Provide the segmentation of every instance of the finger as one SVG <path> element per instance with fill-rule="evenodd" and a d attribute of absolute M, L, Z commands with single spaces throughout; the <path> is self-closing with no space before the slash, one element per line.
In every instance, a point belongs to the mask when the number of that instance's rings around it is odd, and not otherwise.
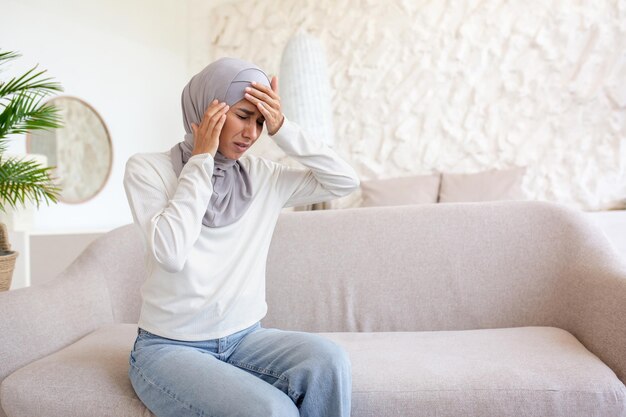
<path fill-rule="evenodd" d="M 261 101 L 259 101 L 256 105 L 259 110 L 264 117 L 267 123 L 268 120 L 273 120 L 273 116 L 269 109 L 267 108 L 265 103 Z"/>
<path fill-rule="evenodd" d="M 277 101 L 274 98 L 270 96 L 266 93 L 258 89 L 251 87 L 247 87 L 245 91 L 247 92 L 247 94 L 251 95 L 261 100 L 266 102 L 271 105 Z"/>
<path fill-rule="evenodd" d="M 212 128 L 215 124 L 214 120 L 219 118 L 223 114 L 224 114 L 229 110 L 229 106 L 225 103 L 221 103 L 214 108 L 208 113 L 204 116 L 201 127 L 205 129 Z"/>
<path fill-rule="evenodd" d="M 225 106 L 213 115 L 209 120 L 208 127 L 208 131 L 210 132 L 214 131 L 217 125 L 222 118 L 226 119 L 226 114 L 229 110 L 229 106 Z"/>
<path fill-rule="evenodd" d="M 268 108 L 274 109 L 275 111 L 279 111 L 280 107 L 280 103 L 276 101 L 271 99 L 267 99 L 259 98 L 254 96 L 250 93 L 246 93 L 244 96 L 246 99 L 256 105 L 258 103 L 264 103 L 268 105 Z"/>
<path fill-rule="evenodd" d="M 256 82 L 252 82 L 251 85 L 253 89 L 256 89 L 266 94 L 276 100 L 280 100 L 279 99 L 278 93 L 273 90 L 273 87 L 269 87 L 263 84 L 258 83 Z"/>
<path fill-rule="evenodd" d="M 253 96 L 249 93 L 245 93 L 244 96 L 245 100 L 246 99 L 255 105 L 262 101 L 261 100 Z"/>
<path fill-rule="evenodd" d="M 225 107 L 222 107 L 217 109 L 206 115 L 205 116 L 202 121 L 200 127 L 200 131 L 201 131 L 203 135 L 205 135 L 212 130 L 215 124 L 215 123 L 214 119 L 217 114 L 218 118 L 221 113 L 220 112 Z"/>
<path fill-rule="evenodd" d="M 221 103 L 219 103 L 217 99 L 214 99 L 207 107 L 205 111 L 205 115 L 210 113 L 213 109 L 218 108 Z"/>
<path fill-rule="evenodd" d="M 209 106 L 208 106 L 205 112 L 203 119 L 201 123 L 207 125 L 209 120 L 216 114 L 220 111 L 224 109 L 226 107 L 226 103 L 224 102 L 219 103 L 216 98 Z"/>
<path fill-rule="evenodd" d="M 272 91 L 277 94 L 278 94 L 279 89 L 278 86 L 278 78 L 277 76 L 273 76 L 270 83 Z"/>
<path fill-rule="evenodd" d="M 194 123 L 191 124 L 192 131 L 194 135 L 195 136 L 197 132 L 198 126 Z"/>
<path fill-rule="evenodd" d="M 205 116 L 211 117 L 221 110 L 225 107 L 227 106 L 225 102 L 219 102 L 217 103 L 212 103 L 207 109 Z"/>
<path fill-rule="evenodd" d="M 226 120 L 226 116 L 225 114 L 221 116 L 216 125 L 213 131 L 213 138 L 219 138 L 219 136 Z"/>

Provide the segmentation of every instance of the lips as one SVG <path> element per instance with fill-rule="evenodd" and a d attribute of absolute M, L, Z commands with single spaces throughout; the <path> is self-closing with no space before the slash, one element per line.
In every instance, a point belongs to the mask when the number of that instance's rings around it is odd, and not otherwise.
<path fill-rule="evenodd" d="M 241 143 L 237 142 L 234 142 L 235 147 L 241 152 L 242 152 L 249 148 L 250 144 Z"/>

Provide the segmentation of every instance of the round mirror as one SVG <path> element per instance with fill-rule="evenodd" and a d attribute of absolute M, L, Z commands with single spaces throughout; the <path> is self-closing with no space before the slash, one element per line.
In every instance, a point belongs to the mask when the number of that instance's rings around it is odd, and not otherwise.
<path fill-rule="evenodd" d="M 33 154 L 41 154 L 47 156 L 47 165 L 55 167 L 53 174 L 57 179 L 57 183 L 61 189 L 60 194 L 60 201 L 73 204 L 85 202 L 99 193 L 104 186 L 110 174 L 112 165 L 112 146 L 110 136 L 105 124 L 100 116 L 89 104 L 78 98 L 67 96 L 58 96 L 47 102 L 58 108 L 63 126 L 62 128 L 48 131 L 40 130 L 31 132 L 27 136 L 27 152 Z"/>

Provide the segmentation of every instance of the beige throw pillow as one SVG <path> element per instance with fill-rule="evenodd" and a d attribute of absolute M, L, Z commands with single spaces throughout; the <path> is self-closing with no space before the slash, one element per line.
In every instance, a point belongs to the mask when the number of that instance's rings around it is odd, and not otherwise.
<path fill-rule="evenodd" d="M 406 205 L 436 203 L 437 199 L 440 182 L 440 173 L 435 174 L 393 178 L 361 181 L 362 208 L 363 207 Z"/>
<path fill-rule="evenodd" d="M 522 189 L 522 183 L 523 177 L 526 171 L 526 167 L 516 167 L 511 169 L 499 170 L 495 169 L 471 174 L 454 174 L 442 173 L 441 186 L 439 193 L 439 203 L 454 202 L 474 202 L 504 200 L 522 200 L 526 198 Z"/>

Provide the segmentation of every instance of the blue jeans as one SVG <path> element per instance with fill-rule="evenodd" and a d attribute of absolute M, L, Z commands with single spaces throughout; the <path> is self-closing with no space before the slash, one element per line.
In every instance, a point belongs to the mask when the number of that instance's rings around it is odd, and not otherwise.
<path fill-rule="evenodd" d="M 328 339 L 313 334 L 262 328 L 258 323 L 246 329 L 223 338 L 193 342 L 179 341 L 160 337 L 140 329 L 129 359 L 129 376 L 135 392 L 148 409 L 158 417 L 184 417 L 188 416 L 223 417 L 299 417 L 349 417 L 351 401 L 351 368 L 348 356 L 343 349 Z"/>

